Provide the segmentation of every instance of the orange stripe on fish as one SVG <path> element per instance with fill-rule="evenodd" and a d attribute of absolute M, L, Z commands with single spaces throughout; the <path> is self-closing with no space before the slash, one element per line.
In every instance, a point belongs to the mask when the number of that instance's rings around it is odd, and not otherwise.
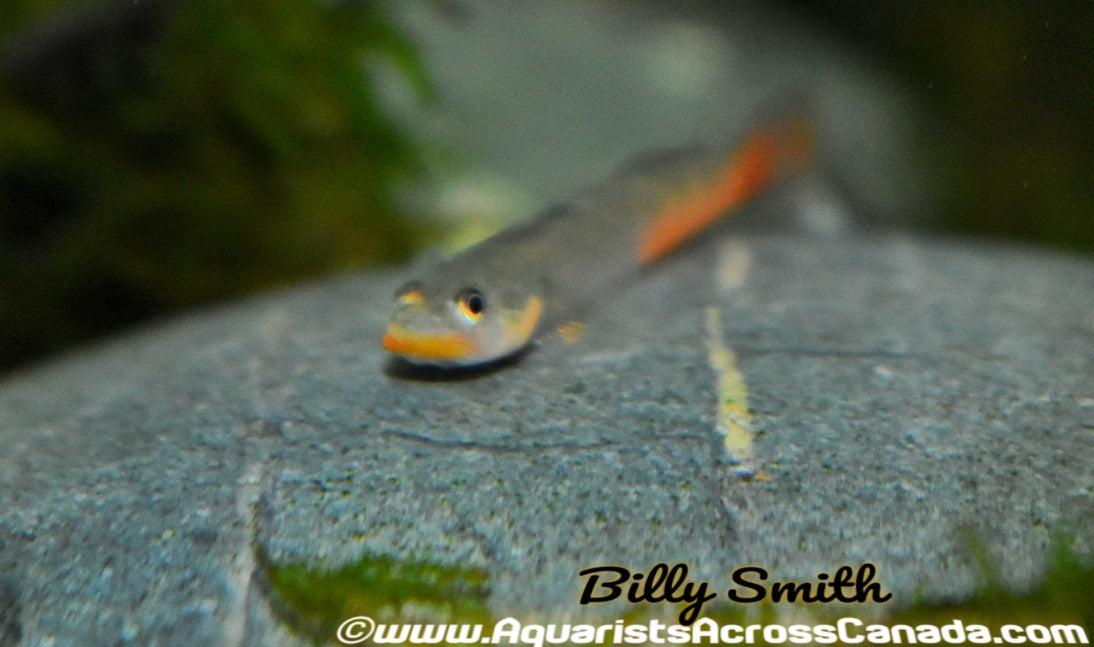
<path fill-rule="evenodd" d="M 803 119 L 796 119 L 776 128 L 761 130 L 751 135 L 727 165 L 716 183 L 697 194 L 687 194 L 665 206 L 641 235 L 638 252 L 639 263 L 647 264 L 659 259 L 702 231 L 732 208 L 755 196 L 786 171 L 803 163 L 808 156 L 812 140 L 808 124 Z"/>

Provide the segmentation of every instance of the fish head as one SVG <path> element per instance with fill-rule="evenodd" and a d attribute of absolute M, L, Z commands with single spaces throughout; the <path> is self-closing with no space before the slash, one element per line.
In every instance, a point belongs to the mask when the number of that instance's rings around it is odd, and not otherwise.
<path fill-rule="evenodd" d="M 397 291 L 395 307 L 383 339 L 385 349 L 413 363 L 447 367 L 479 365 L 502 359 L 516 353 L 531 341 L 543 315 L 544 298 L 534 291 L 494 290 L 480 282 L 455 282 L 446 280 L 435 286 L 413 281 Z"/>

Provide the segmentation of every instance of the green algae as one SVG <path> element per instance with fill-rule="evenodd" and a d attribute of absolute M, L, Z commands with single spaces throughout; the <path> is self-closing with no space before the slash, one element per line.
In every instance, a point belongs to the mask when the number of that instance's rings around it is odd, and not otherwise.
<path fill-rule="evenodd" d="M 273 565 L 260 550 L 261 574 L 269 586 L 272 610 L 286 627 L 318 644 L 332 642 L 339 625 L 348 618 L 366 616 L 378 622 L 395 623 L 427 622 L 434 623 L 486 624 L 492 622 L 486 604 L 488 592 L 486 572 L 480 569 L 444 565 L 426 560 L 398 560 L 390 557 L 365 554 L 355 562 L 334 568 L 301 564 Z"/>
<path fill-rule="evenodd" d="M 981 544 L 973 540 L 970 549 L 977 558 L 983 584 L 967 601 L 940 604 L 919 598 L 910 605 L 893 608 L 888 605 L 865 607 L 851 604 L 839 605 L 824 605 L 817 603 L 774 604 L 769 601 L 753 604 L 716 605 L 705 616 L 722 626 L 734 624 L 744 628 L 750 625 L 833 624 L 843 617 L 862 618 L 864 623 L 853 630 L 856 635 L 864 635 L 866 626 L 873 624 L 941 627 L 959 620 L 965 627 L 976 624 L 987 626 L 996 637 L 1003 625 L 1077 625 L 1083 627 L 1088 637 L 1094 634 L 1094 564 L 1085 563 L 1063 542 L 1058 542 L 1050 567 L 1039 587 L 1027 592 L 1016 592 L 1007 587 L 999 576 L 1000 565 L 992 564 L 982 551 Z M 770 644 L 761 639 L 752 644 L 763 645 Z"/>

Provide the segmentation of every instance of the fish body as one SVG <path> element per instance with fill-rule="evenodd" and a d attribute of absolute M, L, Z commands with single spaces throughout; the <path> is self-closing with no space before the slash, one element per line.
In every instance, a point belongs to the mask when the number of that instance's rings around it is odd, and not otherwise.
<path fill-rule="evenodd" d="M 695 147 L 657 153 L 627 165 L 606 182 L 463 251 L 437 265 L 399 290 L 396 305 L 382 343 L 386 349 L 413 363 L 446 367 L 479 365 L 503 359 L 523 349 L 541 331 L 572 321 L 643 267 L 662 258 L 781 177 L 798 169 L 808 157 L 812 138 L 808 121 L 796 113 L 779 119 L 757 122 L 740 143 L 731 147 Z"/>

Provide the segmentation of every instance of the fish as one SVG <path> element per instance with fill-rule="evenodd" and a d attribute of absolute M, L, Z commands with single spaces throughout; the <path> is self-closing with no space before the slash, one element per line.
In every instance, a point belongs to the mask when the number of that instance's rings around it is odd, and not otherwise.
<path fill-rule="evenodd" d="M 799 172 L 810 158 L 814 139 L 812 123 L 804 109 L 793 108 L 754 120 L 733 145 L 690 146 L 648 154 L 622 167 L 605 182 L 584 191 L 437 264 L 397 290 L 395 305 L 381 343 L 387 351 L 413 364 L 447 368 L 484 366 L 516 356 L 547 330 L 557 328 L 564 333 L 593 307 L 645 268 L 667 256 L 783 178 Z"/>

